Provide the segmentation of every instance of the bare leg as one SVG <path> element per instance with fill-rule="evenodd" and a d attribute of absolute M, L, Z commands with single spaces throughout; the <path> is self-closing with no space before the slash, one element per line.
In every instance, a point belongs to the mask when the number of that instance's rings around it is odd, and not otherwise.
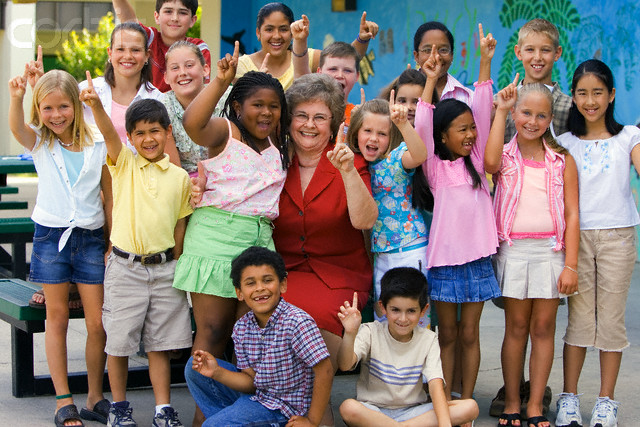
<path fill-rule="evenodd" d="M 622 352 L 606 351 L 600 351 L 600 360 L 601 382 L 599 397 L 605 397 L 607 396 L 614 401 L 614 394 L 622 357 Z"/>
<path fill-rule="evenodd" d="M 402 425 L 402 424 L 398 422 L 378 411 L 371 409 L 354 399 L 347 399 L 339 406 L 340 413 L 345 423 L 351 427 L 367 427 L 372 426 L 387 427 L 396 427 Z"/>
<path fill-rule="evenodd" d="M 88 387 L 88 391 L 86 405 L 87 409 L 92 409 L 96 403 L 105 398 L 102 392 L 103 386 L 103 379 L 106 360 L 106 355 L 104 351 L 106 340 L 106 336 L 102 322 L 103 285 L 96 285 L 78 284 L 78 288 L 83 304 L 85 316 L 85 322 L 87 330 L 87 337 L 85 349 L 85 356 L 87 369 Z"/>
<path fill-rule="evenodd" d="M 169 353 L 166 351 L 147 352 L 149 363 L 149 374 L 154 394 L 156 405 L 169 404 L 170 402 L 170 366 Z"/>
<path fill-rule="evenodd" d="M 470 423 L 478 417 L 479 413 L 479 409 L 477 403 L 472 399 L 461 399 L 461 400 L 448 401 L 449 407 L 451 425 L 461 425 Z M 438 427 L 439 425 L 434 409 L 421 415 L 401 423 L 402 426 L 419 427 Z"/>
<path fill-rule="evenodd" d="M 530 334 L 531 336 L 531 351 L 529 371 L 530 383 L 530 397 L 527 406 L 527 417 L 529 418 L 542 415 L 544 393 L 553 363 L 555 330 L 557 309 L 559 304 L 559 299 L 535 299 L 533 302 L 533 308 L 531 314 Z M 547 427 L 551 424 L 546 423 Z"/>
<path fill-rule="evenodd" d="M 579 379 L 581 371 L 582 370 L 586 354 L 586 348 L 575 346 L 565 343 L 563 350 L 563 366 L 564 386 L 563 391 L 569 393 L 578 394 L 577 389 Z"/>
<path fill-rule="evenodd" d="M 456 303 L 450 303 L 435 301 L 435 305 L 438 317 L 438 335 L 441 352 L 441 359 L 443 372 L 445 383 L 445 396 L 449 401 L 451 398 L 451 387 L 453 376 L 453 372 L 455 364 L 455 356 L 456 342 L 458 334 L 457 307 Z"/>
<path fill-rule="evenodd" d="M 528 299 L 522 300 L 504 297 L 505 323 L 505 331 L 501 355 L 503 377 L 505 386 L 505 407 L 504 412 L 508 414 L 516 413 L 520 413 L 520 385 L 524 364 L 524 355 L 529 334 L 529 329 L 533 300 Z"/>
<path fill-rule="evenodd" d="M 462 382 L 462 399 L 472 399 L 477 378 L 480 362 L 479 320 L 483 310 L 484 302 L 474 302 L 472 303 L 463 303 L 462 308 L 459 332 L 461 338 L 462 348 Z"/>
<path fill-rule="evenodd" d="M 126 401 L 126 387 L 128 375 L 128 357 L 121 357 L 109 355 L 107 357 L 108 376 L 113 399 L 114 402 Z"/>

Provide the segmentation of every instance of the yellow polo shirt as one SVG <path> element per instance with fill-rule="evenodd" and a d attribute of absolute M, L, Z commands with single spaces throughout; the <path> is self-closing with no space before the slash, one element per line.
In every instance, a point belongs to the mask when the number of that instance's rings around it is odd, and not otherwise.
<path fill-rule="evenodd" d="M 112 229 L 110 239 L 114 246 L 131 253 L 143 255 L 165 251 L 175 245 L 174 230 L 178 220 L 191 214 L 193 211 L 189 204 L 190 190 L 190 180 L 186 171 L 170 163 L 168 155 L 158 162 L 150 162 L 142 156 L 134 153 L 124 145 L 115 165 L 107 155 L 107 164 L 112 177 L 113 198 Z"/>

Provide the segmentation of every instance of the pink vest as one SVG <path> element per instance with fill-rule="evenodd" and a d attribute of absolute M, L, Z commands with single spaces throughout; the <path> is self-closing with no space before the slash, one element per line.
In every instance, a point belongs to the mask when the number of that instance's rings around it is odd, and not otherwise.
<path fill-rule="evenodd" d="M 498 239 L 512 245 L 510 235 L 523 183 L 524 167 L 523 162 L 516 139 L 517 133 L 510 142 L 504 146 L 501 165 L 499 172 L 495 174 L 493 178 L 495 185 L 494 209 L 498 234 Z M 546 180 L 545 185 L 554 227 L 554 231 L 557 243 L 554 248 L 555 252 L 564 249 L 564 233 L 566 226 L 564 215 L 564 174 L 565 164 L 564 155 L 556 152 L 549 148 L 543 139 L 543 145 L 545 149 L 545 162 Z"/>

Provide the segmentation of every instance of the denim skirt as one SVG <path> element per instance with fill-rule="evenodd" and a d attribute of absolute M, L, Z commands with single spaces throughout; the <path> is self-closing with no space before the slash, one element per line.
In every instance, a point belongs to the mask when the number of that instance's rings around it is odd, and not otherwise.
<path fill-rule="evenodd" d="M 454 303 L 477 302 L 481 302 L 501 296 L 501 292 L 496 279 L 490 257 L 485 257 L 460 265 L 431 267 L 428 273 L 428 282 L 430 298 L 435 301 Z"/>

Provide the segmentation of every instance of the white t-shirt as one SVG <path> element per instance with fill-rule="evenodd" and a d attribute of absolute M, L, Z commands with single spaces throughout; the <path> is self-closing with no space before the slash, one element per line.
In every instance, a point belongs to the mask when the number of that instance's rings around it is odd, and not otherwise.
<path fill-rule="evenodd" d="M 427 402 L 426 394 L 423 389 L 423 377 L 428 381 L 437 378 L 444 379 L 441 366 L 440 351 L 437 335 L 429 329 L 418 327 L 414 328 L 412 339 L 408 342 L 400 342 L 394 339 L 389 332 L 387 321 L 381 322 L 376 321 L 361 325 L 355 340 L 354 349 L 358 361 L 362 362 L 361 371 L 356 388 L 358 401 L 372 404 L 378 407 L 383 407 L 393 409 L 411 406 Z"/>
<path fill-rule="evenodd" d="M 580 217 L 580 230 L 620 228 L 634 226 L 640 224 L 640 219 L 630 185 L 631 151 L 640 141 L 640 130 L 634 126 L 624 126 L 623 130 L 611 138 L 599 140 L 582 140 L 569 132 L 565 133 L 557 138 L 558 142 L 567 149 L 576 161 L 579 179 Z"/>

